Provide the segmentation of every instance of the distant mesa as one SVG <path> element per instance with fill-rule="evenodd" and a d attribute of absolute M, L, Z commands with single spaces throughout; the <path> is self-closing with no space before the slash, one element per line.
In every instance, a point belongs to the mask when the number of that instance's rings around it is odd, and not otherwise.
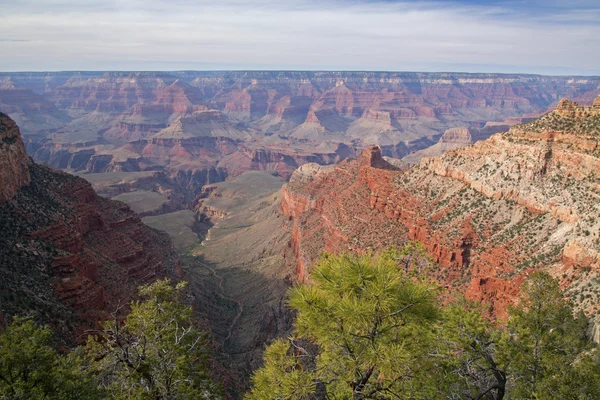
<path fill-rule="evenodd" d="M 453 144 L 457 144 L 465 146 L 473 143 L 473 130 L 468 128 L 452 128 L 445 131 L 445 132 L 440 139 L 440 143 Z"/>
<path fill-rule="evenodd" d="M 424 156 L 432 156 L 485 139 L 548 109 L 556 98 L 570 97 L 582 104 L 591 103 L 598 94 L 600 79 L 574 80 L 568 77 L 446 73 L 254 71 L 205 72 L 199 71 L 175 71 L 171 72 L 80 72 L 0 73 L 0 110 L 11 116 L 19 126 L 28 154 L 51 167 L 71 171 L 96 173 L 156 171 L 176 183 L 186 198 L 194 198 L 203 185 L 254 169 L 273 169 L 287 177 L 302 164 L 313 162 L 328 164 L 357 155 L 371 145 L 380 145 L 382 155 L 415 164 Z M 563 113 L 573 113 L 577 105 L 562 102 Z"/>

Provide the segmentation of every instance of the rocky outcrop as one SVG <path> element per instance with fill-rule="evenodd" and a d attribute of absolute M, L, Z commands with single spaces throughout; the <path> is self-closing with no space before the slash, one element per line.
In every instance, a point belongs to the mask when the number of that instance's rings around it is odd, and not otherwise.
<path fill-rule="evenodd" d="M 416 164 L 424 157 L 435 157 L 443 154 L 447 151 L 453 150 L 471 145 L 475 138 L 480 138 L 479 130 L 471 128 L 461 127 L 463 128 L 453 128 L 446 130 L 439 140 L 436 144 L 425 149 L 417 151 L 401 159 L 407 164 L 412 165 Z"/>
<path fill-rule="evenodd" d="M 364 117 L 367 121 L 375 122 L 390 126 L 391 126 L 391 113 L 386 111 L 382 111 L 372 110 L 370 109 L 365 112 Z"/>
<path fill-rule="evenodd" d="M 10 139 L 11 162 L 3 163 L 1 172 L 11 176 L 22 176 L 21 181 L 6 182 L 1 188 L 11 188 L 13 193 L 0 204 L 0 285 L 2 314 L 10 316 L 31 311 L 40 319 L 60 327 L 60 335 L 68 341 L 85 340 L 85 335 L 77 336 L 87 329 L 96 327 L 99 321 L 106 318 L 135 297 L 137 286 L 165 276 L 175 276 L 179 258 L 166 234 L 148 228 L 127 205 L 97 196 L 88 181 L 29 162 L 24 153 L 23 143 L 13 122 L 4 116 L 0 122 L 5 137 Z"/>
<path fill-rule="evenodd" d="M 569 108 L 574 122 L 556 133 L 554 115 L 563 115 L 566 106 L 562 103 L 558 110 L 535 121 L 515 126 L 511 130 L 465 148 L 451 151 L 440 157 L 424 159 L 408 171 L 395 171 L 382 162 L 381 153 L 377 147 L 368 148 L 356 161 L 348 161 L 326 170 L 308 167 L 290 180 L 282 195 L 282 211 L 292 219 L 292 241 L 290 245 L 296 255 L 298 279 L 307 279 L 311 265 L 321 251 L 374 251 L 409 240 L 421 241 L 435 262 L 441 267 L 432 273 L 440 283 L 473 299 L 488 303 L 493 316 L 502 317 L 517 293 L 519 285 L 532 270 L 543 268 L 558 278 L 566 293 L 580 309 L 593 316 L 600 307 L 600 298 L 589 287 L 600 274 L 599 208 L 597 203 L 600 156 L 588 141 L 594 136 L 594 129 L 579 120 L 588 118 L 592 112 Z M 465 131 L 451 131 L 445 140 L 462 141 Z"/>
<path fill-rule="evenodd" d="M 564 116 L 569 117 L 575 117 L 580 106 L 575 102 L 564 98 L 559 101 L 554 113 Z"/>
<path fill-rule="evenodd" d="M 10 199 L 21 187 L 29 184 L 30 180 L 29 167 L 31 163 L 25 151 L 25 148 L 18 128 L 14 122 L 7 115 L 0 113 L 0 203 Z"/>
<path fill-rule="evenodd" d="M 452 128 L 445 131 L 441 138 L 439 142 L 445 144 L 456 144 L 464 147 L 473 143 L 473 136 L 469 128 Z"/>

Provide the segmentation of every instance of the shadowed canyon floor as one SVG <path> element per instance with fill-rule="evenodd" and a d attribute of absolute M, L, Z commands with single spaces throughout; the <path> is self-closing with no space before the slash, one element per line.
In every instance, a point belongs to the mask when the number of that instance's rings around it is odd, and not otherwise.
<path fill-rule="evenodd" d="M 213 225 L 209 230 L 204 241 L 192 250 L 193 255 L 202 259 L 202 266 L 210 268 L 219 279 L 223 294 L 237 303 L 230 327 L 221 339 L 225 353 L 229 355 L 234 366 L 247 371 L 256 368 L 261 362 L 263 342 L 290 331 L 291 319 L 283 303 L 288 286 L 293 279 L 293 269 L 291 262 L 285 263 L 292 256 L 289 247 L 290 235 L 285 226 L 286 220 L 280 211 L 280 191 L 283 180 L 268 173 L 258 172 L 248 172 L 228 182 L 216 184 L 210 188 L 210 195 L 198 204 L 202 215 L 209 216 Z"/>
<path fill-rule="evenodd" d="M 227 379 L 235 395 L 247 387 L 250 372 L 260 365 L 265 342 L 290 332 L 291 326 L 291 316 L 283 303 L 287 290 L 294 278 L 293 254 L 289 246 L 291 235 L 287 219 L 281 212 L 281 188 L 285 180 L 268 172 L 250 171 L 227 181 L 204 187 L 202 196 L 195 206 L 195 212 L 188 210 L 143 218 L 144 222 L 168 233 L 183 256 L 182 263 L 186 279 L 190 281 L 195 298 L 196 308 L 205 324 L 211 328 L 216 349 L 222 358 L 222 363 L 234 371 Z"/>

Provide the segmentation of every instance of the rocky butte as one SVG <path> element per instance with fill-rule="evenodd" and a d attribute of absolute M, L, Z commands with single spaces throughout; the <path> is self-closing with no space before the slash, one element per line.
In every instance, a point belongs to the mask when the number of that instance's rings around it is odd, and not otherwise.
<path fill-rule="evenodd" d="M 19 130 L 10 117 L 0 113 L 0 323 L 15 314 L 33 313 L 38 320 L 51 323 L 63 339 L 70 342 L 85 340 L 84 331 L 96 328 L 99 321 L 107 318 L 121 306 L 128 303 L 135 295 L 137 286 L 165 276 L 175 276 L 180 273 L 179 258 L 166 234 L 148 228 L 127 205 L 98 196 L 87 181 L 34 163 L 26 156 Z"/>
<path fill-rule="evenodd" d="M 559 280 L 567 296 L 596 323 L 600 305 L 600 291 L 597 284 L 600 271 L 600 150 L 597 145 L 600 134 L 600 97 L 590 106 L 584 107 L 563 99 L 556 109 L 533 121 L 514 126 L 507 132 L 495 134 L 488 139 L 434 158 L 425 158 L 409 170 L 397 170 L 383 159 L 379 147 L 370 147 L 356 160 L 346 161 L 330 167 L 311 165 L 297 170 L 282 191 L 282 208 L 293 222 L 291 245 L 295 253 L 298 279 L 307 279 L 312 263 L 321 251 L 371 251 L 398 244 L 406 240 L 419 240 L 440 267 L 434 274 L 439 282 L 450 289 L 465 293 L 471 299 L 487 302 L 491 314 L 501 318 L 518 291 L 520 283 L 533 270 L 544 268 Z"/>
<path fill-rule="evenodd" d="M 372 145 L 380 146 L 384 156 L 399 158 L 408 156 L 407 163 L 416 164 L 422 156 L 438 155 L 442 151 L 468 143 L 467 130 L 473 142 L 483 140 L 528 116 L 538 115 L 564 96 L 587 102 L 598 94 L 599 79 L 526 75 L 388 72 L 194 71 L 168 72 L 118 72 L 0 73 L 0 110 L 10 115 L 21 127 L 28 153 L 36 160 L 52 167 L 83 173 L 132 173 L 151 171 L 160 172 L 171 190 L 191 201 L 202 187 L 251 170 L 275 170 L 287 180 L 294 169 L 308 162 L 327 164 L 358 155 L 360 150 Z M 464 130 L 452 138 L 445 131 L 456 128 Z"/>

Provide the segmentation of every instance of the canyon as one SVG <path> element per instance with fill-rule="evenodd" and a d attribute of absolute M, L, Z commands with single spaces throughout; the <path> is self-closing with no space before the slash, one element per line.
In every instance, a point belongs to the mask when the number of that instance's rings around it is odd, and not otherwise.
<path fill-rule="evenodd" d="M 99 329 L 99 321 L 121 316 L 131 300 L 136 297 L 138 286 L 165 277 L 176 277 L 182 274 L 180 259 L 167 234 L 146 227 L 128 205 L 98 196 L 87 181 L 62 172 L 55 171 L 33 162 L 26 154 L 18 127 L 8 116 L 0 113 L 0 180 L 2 189 L 0 201 L 0 275 L 2 283 L 1 298 L 0 325 L 4 325 L 9 317 L 24 313 L 32 313 L 37 320 L 50 324 L 67 344 L 86 342 L 87 332 Z"/>
<path fill-rule="evenodd" d="M 293 317 L 284 303 L 289 286 L 310 279 L 311 266 L 323 251 L 371 253 L 412 240 L 421 241 L 437 266 L 431 273 L 448 295 L 461 294 L 487 305 L 489 317 L 502 320 L 528 273 L 541 268 L 550 271 L 577 306 L 595 321 L 600 318 L 598 197 L 600 193 L 598 141 L 600 120 L 600 78 L 486 74 L 338 72 L 181 72 L 98 72 L 0 73 L 0 110 L 14 118 L 0 117 L 0 219 L 4 235 L 0 239 L 5 268 L 0 273 L 10 289 L 3 294 L 0 321 L 24 310 L 37 310 L 39 320 L 51 322 L 69 342 L 77 342 L 121 305 L 135 297 L 135 286 L 166 276 L 188 280 L 196 313 L 203 327 L 211 331 L 220 370 L 233 397 L 247 389 L 249 373 L 260 365 L 264 343 L 291 333 Z M 24 271 L 19 264 L 34 266 Z"/>
<path fill-rule="evenodd" d="M 0 110 L 12 117 L 20 126 L 28 153 L 36 160 L 54 168 L 85 174 L 116 172 L 129 173 L 127 181 L 135 180 L 135 173 L 153 171 L 160 174 L 165 184 L 156 189 L 174 191 L 190 203 L 205 184 L 216 183 L 250 170 L 272 170 L 288 180 L 294 170 L 305 163 L 332 164 L 357 155 L 369 145 L 380 145 L 384 156 L 397 158 L 408 157 L 407 163 L 414 164 L 424 155 L 435 155 L 457 144 L 443 133 L 451 128 L 468 131 L 471 138 L 462 138 L 462 144 L 482 140 L 515 124 L 543 113 L 563 96 L 588 103 L 597 95 L 600 79 L 593 77 L 549 77 L 532 75 L 386 72 L 196 71 L 167 72 L 74 72 L 0 73 Z"/>
<path fill-rule="evenodd" d="M 534 270 L 545 269 L 558 279 L 568 298 L 597 325 L 600 308 L 599 274 L 600 224 L 598 217 L 600 151 L 597 144 L 600 136 L 600 96 L 589 107 L 563 99 L 554 110 L 535 120 L 513 126 L 508 132 L 494 134 L 489 139 L 433 157 L 425 157 L 414 167 L 402 170 L 385 160 L 379 147 L 369 147 L 355 160 L 348 160 L 334 166 L 306 165 L 297 170 L 283 189 L 282 210 L 292 221 L 292 246 L 296 257 L 296 276 L 302 280 L 310 279 L 310 266 L 322 251 L 372 252 L 401 244 L 408 239 L 421 242 L 439 268 L 431 272 L 435 279 L 451 293 L 464 293 L 469 298 L 486 304 L 491 317 L 503 319 L 506 315 L 506 307 L 514 301 L 521 282 Z M 593 328 L 593 335 L 598 340 L 598 328 Z"/>

